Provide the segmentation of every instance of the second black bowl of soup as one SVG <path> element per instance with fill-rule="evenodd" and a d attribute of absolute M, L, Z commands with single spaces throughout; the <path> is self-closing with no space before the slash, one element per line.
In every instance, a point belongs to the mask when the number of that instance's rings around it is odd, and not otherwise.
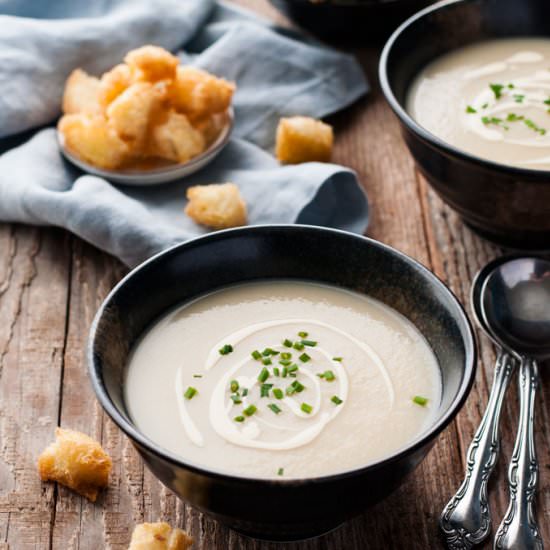
<path fill-rule="evenodd" d="M 444 427 L 454 418 L 466 398 L 475 374 L 475 348 L 471 327 L 457 299 L 430 271 L 401 253 L 376 241 L 340 231 L 306 226 L 260 226 L 219 232 L 178 245 L 142 264 L 117 285 L 100 308 L 92 328 L 89 351 L 90 374 L 96 394 L 108 414 L 130 438 L 153 473 L 177 495 L 235 529 L 254 537 L 283 540 L 300 539 L 324 533 L 390 494 L 423 459 Z"/>
<path fill-rule="evenodd" d="M 407 20 L 391 37 L 384 48 L 380 63 L 381 86 L 387 100 L 401 122 L 403 136 L 420 170 L 439 195 L 476 231 L 487 238 L 508 247 L 545 250 L 550 248 L 550 6 L 546 0 L 449 0 L 426 9 Z"/>

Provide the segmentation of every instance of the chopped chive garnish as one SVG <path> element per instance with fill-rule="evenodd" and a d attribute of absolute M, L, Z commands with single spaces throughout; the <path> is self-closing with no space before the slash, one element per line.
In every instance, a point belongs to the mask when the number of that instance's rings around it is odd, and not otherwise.
<path fill-rule="evenodd" d="M 262 364 L 267 366 L 272 364 L 272 360 L 268 357 L 264 357 L 262 360 Z"/>
<path fill-rule="evenodd" d="M 546 130 L 545 129 L 540 127 L 530 119 L 524 119 L 524 124 L 528 127 L 541 135 L 545 135 L 546 134 Z"/>
<path fill-rule="evenodd" d="M 292 360 L 284 359 L 286 360 L 281 360 L 280 359 L 279 364 L 283 366 L 288 366 L 292 364 Z"/>
<path fill-rule="evenodd" d="M 305 345 L 303 346 L 313 347 L 317 346 L 317 342 L 316 341 L 308 340 L 302 340 L 301 343 Z"/>
<path fill-rule="evenodd" d="M 230 391 L 234 393 L 238 391 L 239 389 L 239 384 L 237 380 L 232 380 L 230 383 Z"/>
<path fill-rule="evenodd" d="M 297 394 L 298 393 L 302 392 L 305 388 L 305 386 L 300 383 L 300 382 L 296 380 L 297 381 L 292 382 L 291 386 L 294 390 Z"/>
<path fill-rule="evenodd" d="M 343 358 L 341 357 L 333 357 L 332 360 L 338 362 L 342 362 L 343 360 Z"/>
<path fill-rule="evenodd" d="M 251 354 L 252 357 L 256 360 L 257 360 L 261 359 L 262 355 L 261 354 L 258 350 L 254 350 Z"/>
<path fill-rule="evenodd" d="M 549 105 L 550 105 L 550 98 L 549 98 L 545 100 L 544 99 L 544 104 Z"/>
<path fill-rule="evenodd" d="M 482 106 L 482 109 L 486 109 L 488 107 L 488 103 L 484 103 Z"/>
<path fill-rule="evenodd" d="M 253 415 L 257 410 L 257 407 L 254 405 L 252 404 L 243 410 L 244 415 L 248 416 L 249 417 Z"/>
<path fill-rule="evenodd" d="M 299 332 L 298 335 L 299 336 L 302 338 L 306 338 L 308 337 L 308 333 L 303 331 L 301 332 Z"/>
<path fill-rule="evenodd" d="M 500 99 L 502 95 L 502 91 L 504 87 L 502 84 L 489 84 L 490 89 L 492 90 L 494 94 L 496 99 Z"/>
<path fill-rule="evenodd" d="M 331 401 L 336 405 L 341 405 L 339 404 L 343 403 L 343 400 L 342 400 L 337 396 L 335 395 L 331 397 Z"/>
<path fill-rule="evenodd" d="M 295 342 L 293 346 L 294 348 L 295 349 L 300 351 L 304 349 L 304 344 L 301 342 Z"/>
<path fill-rule="evenodd" d="M 428 399 L 424 397 L 418 395 L 413 398 L 413 402 L 421 406 L 425 406 L 428 402 Z"/>
<path fill-rule="evenodd" d="M 262 356 L 270 356 L 271 354 L 271 349 L 269 348 L 265 348 L 262 352 Z"/>
<path fill-rule="evenodd" d="M 477 110 L 471 106 L 469 104 L 466 108 L 466 112 L 469 113 L 477 113 Z"/>
<path fill-rule="evenodd" d="M 525 99 L 525 95 L 519 94 L 514 94 L 513 97 L 515 102 L 518 103 L 523 103 L 524 99 Z"/>
<path fill-rule="evenodd" d="M 306 353 L 304 353 L 300 355 L 299 358 L 302 362 L 306 362 L 310 361 L 311 357 Z"/>
<path fill-rule="evenodd" d="M 219 349 L 219 353 L 222 355 L 226 355 L 232 352 L 234 347 L 228 344 L 226 344 L 221 348 Z"/>
<path fill-rule="evenodd" d="M 277 475 L 282 476 L 284 474 L 284 470 L 283 468 L 279 468 L 277 472 Z"/>
<path fill-rule="evenodd" d="M 277 388 L 276 388 L 274 389 L 273 390 L 273 394 L 276 399 L 282 399 L 284 395 L 283 391 L 281 389 Z"/>
<path fill-rule="evenodd" d="M 267 397 L 269 396 L 269 392 L 273 386 L 273 384 L 262 384 L 260 388 L 260 393 L 261 397 Z"/>
<path fill-rule="evenodd" d="M 500 118 L 496 117 L 491 117 L 484 116 L 482 119 L 483 124 L 488 125 L 490 124 L 499 125 L 506 130 L 510 129 L 505 125 L 501 123 L 504 121 Z"/>
<path fill-rule="evenodd" d="M 241 415 L 234 417 L 234 421 L 237 422 L 243 422 L 245 421 L 245 417 Z"/>
<path fill-rule="evenodd" d="M 196 388 L 189 386 L 185 392 L 184 395 L 185 398 L 189 400 L 193 398 L 198 392 L 198 391 Z"/>
<path fill-rule="evenodd" d="M 242 396 L 245 397 L 248 395 L 248 390 L 247 388 L 243 388 L 242 392 Z"/>
<path fill-rule="evenodd" d="M 506 120 L 511 122 L 520 121 L 524 119 L 524 116 L 515 114 L 516 113 L 509 113 L 507 116 Z"/>
<path fill-rule="evenodd" d="M 280 369 L 278 367 L 274 367 L 273 370 L 273 375 L 279 377 L 280 375 Z"/>
<path fill-rule="evenodd" d="M 241 404 L 242 402 L 241 397 L 238 395 L 231 395 L 230 397 L 234 404 Z"/>
<path fill-rule="evenodd" d="M 294 364 L 289 367 L 288 368 L 288 373 L 293 373 L 297 371 L 298 371 L 299 368 L 297 364 Z"/>
<path fill-rule="evenodd" d="M 288 352 L 282 352 L 281 355 L 281 359 L 284 360 L 288 360 L 292 358 L 292 353 Z"/>
<path fill-rule="evenodd" d="M 283 345 L 286 347 L 290 347 L 288 348 L 292 347 L 293 344 L 291 340 L 287 339 L 286 338 L 283 342 Z"/>
<path fill-rule="evenodd" d="M 193 374 L 193 378 L 202 378 L 202 375 L 200 374 Z"/>
<path fill-rule="evenodd" d="M 301 408 L 302 411 L 308 414 L 309 414 L 312 412 L 313 408 L 312 406 L 306 403 L 302 403 L 300 408 Z"/>
<path fill-rule="evenodd" d="M 282 376 L 283 378 L 287 377 L 288 373 L 288 368 L 286 367 L 285 366 L 282 370 Z"/>
<path fill-rule="evenodd" d="M 509 89 L 514 89 L 515 87 L 516 86 L 512 83 L 509 83 L 508 86 Z"/>
<path fill-rule="evenodd" d="M 328 370 L 324 372 L 324 379 L 327 381 L 334 381 L 336 377 L 335 376 L 333 372 L 334 371 Z"/>
<path fill-rule="evenodd" d="M 268 408 L 274 412 L 276 414 L 280 414 L 278 413 L 282 412 L 282 409 L 275 404 L 274 405 L 273 403 L 268 405 Z"/>
<path fill-rule="evenodd" d="M 262 383 L 266 381 L 269 377 L 269 373 L 268 369 L 264 367 L 261 371 L 258 377 L 258 381 L 262 382 Z"/>
<path fill-rule="evenodd" d="M 316 375 L 320 378 L 324 378 L 324 373 L 319 373 Z"/>

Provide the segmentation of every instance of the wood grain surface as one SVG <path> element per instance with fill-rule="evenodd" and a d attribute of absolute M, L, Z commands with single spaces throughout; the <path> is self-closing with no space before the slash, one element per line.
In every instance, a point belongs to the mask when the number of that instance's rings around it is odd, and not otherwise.
<path fill-rule="evenodd" d="M 88 382 L 84 354 L 89 326 L 100 301 L 126 271 L 117 261 L 59 229 L 0 225 L 0 549 L 126 550 L 135 522 L 163 520 L 187 529 L 195 539 L 195 549 L 337 550 L 418 549 L 443 548 L 436 525 L 439 513 L 462 479 L 465 452 L 487 403 L 495 355 L 487 339 L 479 333 L 480 357 L 476 383 L 464 409 L 441 437 L 422 465 L 393 496 L 330 534 L 314 540 L 285 545 L 269 544 L 244 538 L 187 506 L 151 476 L 126 437 L 111 423 L 97 403 Z M 368 193 L 372 215 L 368 234 L 405 252 L 429 267 L 450 286 L 467 308 L 472 277 L 485 262 L 502 252 L 476 236 L 437 198 L 417 172 L 400 136 L 398 125 L 378 89 L 376 71 L 378 52 L 374 50 L 355 51 L 374 88 L 367 98 L 332 118 L 337 138 L 334 161 L 355 168 Z M 84 431 L 100 440 L 112 457 L 114 466 L 108 490 L 93 504 L 59 485 L 40 483 L 36 469 L 36 457 L 51 440 L 56 425 Z M 542 383 L 536 410 L 536 433 L 540 467 L 538 517 L 546 543 L 550 544 L 550 369 L 542 369 Z M 503 410 L 502 456 L 489 488 L 494 524 L 498 524 L 507 506 L 506 469 L 514 441 L 518 415 L 515 383 Z M 237 1 L 283 23 L 283 19 L 263 0 L 241 0 Z"/>

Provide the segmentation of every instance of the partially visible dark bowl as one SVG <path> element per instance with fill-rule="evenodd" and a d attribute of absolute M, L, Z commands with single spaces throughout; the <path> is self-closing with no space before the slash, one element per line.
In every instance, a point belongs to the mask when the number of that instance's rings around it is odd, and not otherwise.
<path fill-rule="evenodd" d="M 423 459 L 441 431 L 455 416 L 465 400 L 474 378 L 476 353 L 472 329 L 463 309 L 450 291 L 428 270 L 402 253 L 371 239 L 340 231 L 308 226 L 257 226 L 214 233 L 174 247 L 154 257 L 137 268 L 118 284 L 102 305 L 92 325 L 88 356 L 92 383 L 100 403 L 115 422 L 130 438 L 155 476 L 180 497 L 235 529 L 255 537 L 281 540 L 302 539 L 325 532 L 390 494 Z M 382 461 L 354 470 L 330 476 L 289 480 L 269 480 L 225 475 L 182 459 L 157 445 L 139 431 L 128 416 L 123 397 L 123 387 L 129 351 L 146 329 L 170 308 L 225 286 L 245 282 L 272 279 L 295 279 L 322 282 L 373 296 L 386 303 L 410 319 L 427 339 L 437 357 L 441 369 L 443 394 L 433 425 L 407 447 Z"/>
<path fill-rule="evenodd" d="M 420 126 L 406 111 L 406 96 L 412 81 L 422 68 L 435 58 L 454 49 L 482 40 L 517 36 L 550 36 L 550 2 L 545 0 L 446 0 L 420 12 L 401 25 L 389 39 L 381 56 L 379 73 L 382 90 L 391 107 L 400 120 L 403 136 L 420 170 L 439 195 L 460 214 L 466 223 L 483 236 L 502 245 L 514 248 L 550 250 L 550 172 L 511 167 L 486 160 L 460 150 L 444 142 Z"/>
<path fill-rule="evenodd" d="M 433 2 L 433 0 L 270 0 L 272 4 L 286 14 L 303 28 L 323 39 L 369 44 L 382 42 L 408 17 L 422 8 Z"/>

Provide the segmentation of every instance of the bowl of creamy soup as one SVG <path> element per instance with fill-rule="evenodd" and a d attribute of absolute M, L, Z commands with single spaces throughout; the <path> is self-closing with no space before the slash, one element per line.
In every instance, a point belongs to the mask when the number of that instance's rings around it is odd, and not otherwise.
<path fill-rule="evenodd" d="M 89 351 L 91 379 L 100 402 L 119 427 L 128 435 L 153 473 L 180 497 L 243 533 L 264 539 L 295 540 L 324 533 L 388 495 L 421 462 L 442 429 L 452 420 L 467 396 L 475 371 L 475 348 L 471 327 L 457 299 L 432 273 L 408 257 L 381 243 L 345 232 L 307 226 L 259 226 L 218 232 L 184 243 L 158 255 L 131 272 L 108 296 L 93 323 Z"/>
<path fill-rule="evenodd" d="M 466 223 L 479 233 L 500 244 L 511 247 L 545 250 L 550 247 L 550 6 L 543 0 L 452 0 L 439 3 L 420 12 L 404 23 L 387 42 L 380 61 L 380 81 L 385 96 L 401 123 L 402 133 L 420 171 L 443 199 L 460 214 Z"/>

